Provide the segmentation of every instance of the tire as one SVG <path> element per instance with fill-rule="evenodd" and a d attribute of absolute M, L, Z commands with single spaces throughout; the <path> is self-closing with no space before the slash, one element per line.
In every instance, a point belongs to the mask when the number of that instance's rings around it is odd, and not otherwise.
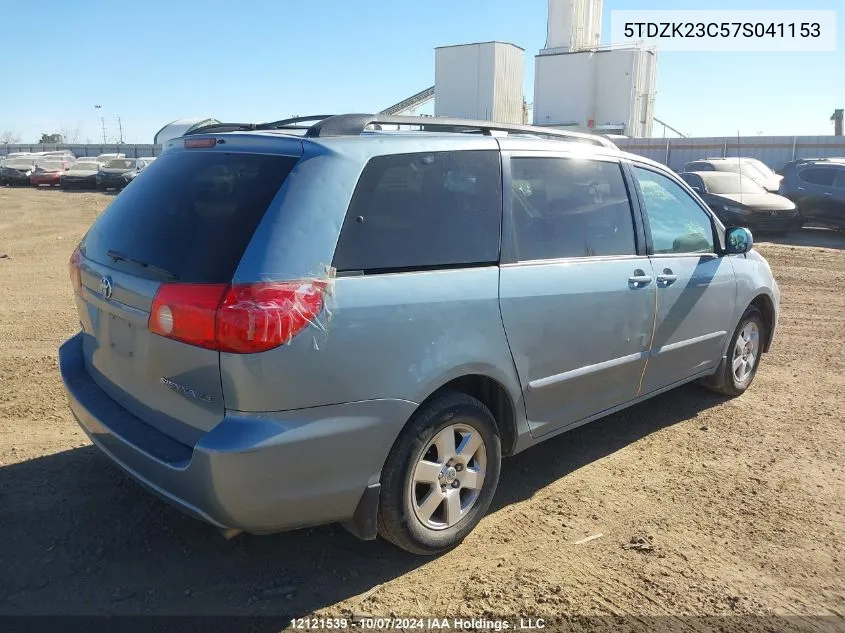
<path fill-rule="evenodd" d="M 766 339 L 767 331 L 760 312 L 755 306 L 749 306 L 744 313 L 731 339 L 727 354 L 727 360 L 721 370 L 722 374 L 713 377 L 718 386 L 708 385 L 713 391 L 732 397 L 741 395 L 752 383 L 760 363 L 763 349 L 763 343 Z M 740 349 L 742 345 L 737 346 L 739 339 L 749 333 L 754 334 L 756 329 L 756 341 L 750 341 L 745 344 L 745 350 L 753 349 L 753 358 L 750 363 L 750 371 L 748 363 L 748 356 L 744 356 Z M 734 365 L 740 358 L 744 359 L 741 366 L 735 372 Z"/>
<path fill-rule="evenodd" d="M 488 510 L 497 486 L 501 467 L 501 444 L 496 421 L 487 407 L 475 398 L 459 392 L 444 392 L 419 410 L 403 430 L 392 447 L 382 470 L 377 532 L 385 539 L 400 548 L 417 555 L 436 555 L 457 546 L 475 527 Z M 456 449 L 450 454 L 449 433 Z M 461 475 L 467 477 L 471 472 L 475 485 Z"/>

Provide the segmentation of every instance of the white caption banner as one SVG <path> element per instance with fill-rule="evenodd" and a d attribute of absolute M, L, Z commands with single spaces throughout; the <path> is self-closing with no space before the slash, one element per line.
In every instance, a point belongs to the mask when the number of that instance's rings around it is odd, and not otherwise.
<path fill-rule="evenodd" d="M 832 10 L 612 10 L 611 15 L 611 42 L 615 44 L 645 41 L 647 46 L 657 46 L 660 51 L 717 52 L 831 52 L 836 50 L 836 11 Z"/>

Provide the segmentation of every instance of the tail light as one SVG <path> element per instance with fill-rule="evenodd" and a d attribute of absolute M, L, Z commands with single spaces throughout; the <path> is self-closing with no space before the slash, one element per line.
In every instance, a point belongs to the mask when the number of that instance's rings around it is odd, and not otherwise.
<path fill-rule="evenodd" d="M 289 342 L 320 314 L 323 308 L 326 283 L 318 281 L 270 282 L 248 284 L 190 284 L 174 283 L 162 285 L 154 298 L 148 327 L 151 332 L 192 345 L 232 353 L 253 353 L 269 350 Z"/>
<path fill-rule="evenodd" d="M 224 284 L 191 284 L 173 283 L 161 285 L 153 301 L 148 327 L 151 332 L 176 340 L 200 347 L 216 350 L 216 314 L 228 286 Z"/>
<path fill-rule="evenodd" d="M 82 256 L 79 247 L 77 247 L 72 254 L 69 263 L 69 271 L 73 289 L 75 294 L 81 294 L 81 268 Z"/>

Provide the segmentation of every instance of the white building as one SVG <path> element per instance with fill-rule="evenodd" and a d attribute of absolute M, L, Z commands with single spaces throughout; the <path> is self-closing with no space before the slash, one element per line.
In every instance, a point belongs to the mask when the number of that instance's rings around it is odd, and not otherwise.
<path fill-rule="evenodd" d="M 478 43 L 435 48 L 435 116 L 442 116 L 486 120 L 502 123 L 523 123 L 524 49 L 509 43 L 499 42 Z"/>
<path fill-rule="evenodd" d="M 534 124 L 577 130 L 634 136 L 650 136 L 652 131 L 656 76 L 656 50 L 639 45 L 600 46 L 603 0 L 550 0 L 546 47 L 535 58 Z"/>

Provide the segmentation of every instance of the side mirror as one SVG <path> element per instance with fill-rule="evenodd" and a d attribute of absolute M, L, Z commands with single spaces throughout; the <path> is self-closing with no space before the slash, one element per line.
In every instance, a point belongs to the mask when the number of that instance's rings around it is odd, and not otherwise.
<path fill-rule="evenodd" d="M 726 244 L 726 252 L 729 254 L 744 254 L 750 251 L 753 246 L 753 237 L 749 229 L 742 227 L 732 227 L 727 230 L 725 238 Z"/>

